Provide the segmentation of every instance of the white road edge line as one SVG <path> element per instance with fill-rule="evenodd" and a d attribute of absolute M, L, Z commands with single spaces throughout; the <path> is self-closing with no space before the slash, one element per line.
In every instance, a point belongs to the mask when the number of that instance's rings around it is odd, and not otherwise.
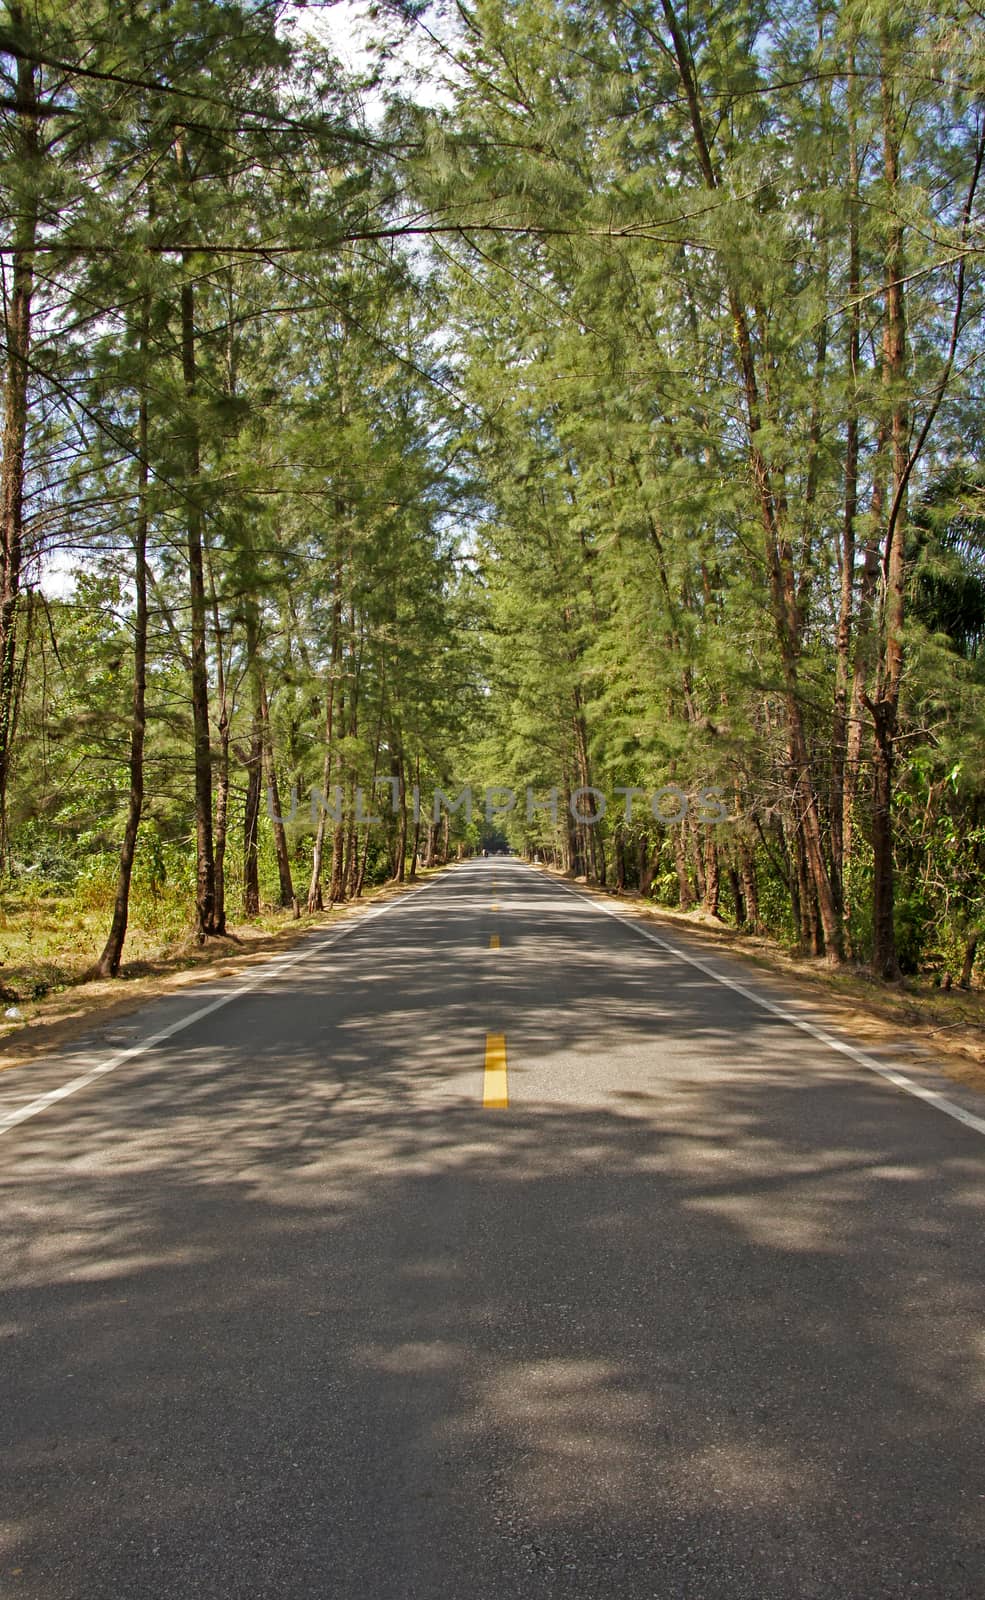
<path fill-rule="evenodd" d="M 331 946 L 368 922 L 407 903 L 439 880 L 433 879 L 383 906 L 351 920 L 325 938 L 314 937 L 301 951 L 264 963 L 248 981 L 241 983 L 204 1006 L 151 1035 L 145 1040 L 116 1052 L 98 1065 L 54 1089 L 11 1111 L 0 1115 L 0 1137 L 16 1126 L 36 1116 L 52 1105 L 73 1095 L 119 1067 L 152 1049 L 157 1045 L 251 991 L 288 968 Z"/>
<path fill-rule="evenodd" d="M 985 1121 L 936 1091 L 924 1087 L 894 1068 L 887 1067 L 865 1052 L 839 1039 L 822 1028 L 790 1012 L 740 983 L 718 972 L 704 961 L 687 953 L 609 906 L 561 883 L 567 892 L 597 910 L 604 913 L 681 961 L 698 970 L 799 1030 L 806 1033 L 835 1052 L 847 1057 L 905 1092 L 980 1134 L 985 1135 Z"/>

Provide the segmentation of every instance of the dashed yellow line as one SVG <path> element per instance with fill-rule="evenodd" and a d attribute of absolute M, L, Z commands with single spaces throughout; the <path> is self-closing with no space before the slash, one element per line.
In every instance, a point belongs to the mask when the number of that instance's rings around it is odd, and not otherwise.
<path fill-rule="evenodd" d="M 500 934 L 492 934 L 490 937 L 489 948 L 492 949 L 497 950 L 501 948 Z"/>
<path fill-rule="evenodd" d="M 498 911 L 500 908 L 498 902 L 493 901 L 491 904 L 490 909 L 493 911 Z"/>
<path fill-rule="evenodd" d="M 505 1036 L 498 1034 L 488 1034 L 486 1038 L 483 1108 L 509 1108 L 508 1089 L 506 1046 Z"/>

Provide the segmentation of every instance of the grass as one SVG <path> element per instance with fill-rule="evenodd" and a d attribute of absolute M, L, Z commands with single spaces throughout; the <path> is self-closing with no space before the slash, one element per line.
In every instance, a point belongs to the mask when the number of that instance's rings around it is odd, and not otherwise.
<path fill-rule="evenodd" d="M 112 899 L 86 890 L 81 893 L 7 885 L 0 895 L 0 993 L 6 1009 L 13 1005 L 32 1015 L 40 1001 L 87 983 L 104 946 L 112 915 Z M 195 960 L 199 947 L 186 895 L 141 895 L 134 898 L 124 954 L 123 979 L 132 979 L 149 972 Z M 231 943 L 273 932 L 292 920 L 290 912 L 268 906 L 259 919 L 245 927 L 230 925 Z"/>
<path fill-rule="evenodd" d="M 87 890 L 83 893 L 25 888 L 19 885 L 0 892 L 0 986 L 5 1004 L 26 1005 L 85 982 L 105 943 L 112 915 L 112 899 Z M 125 976 L 132 977 L 165 961 L 173 961 L 192 954 L 197 946 L 189 904 L 185 895 L 140 895 L 134 899 L 125 950 Z M 290 913 L 269 907 L 251 928 L 271 932 L 290 919 Z M 232 926 L 233 936 L 242 937 L 242 930 Z"/>

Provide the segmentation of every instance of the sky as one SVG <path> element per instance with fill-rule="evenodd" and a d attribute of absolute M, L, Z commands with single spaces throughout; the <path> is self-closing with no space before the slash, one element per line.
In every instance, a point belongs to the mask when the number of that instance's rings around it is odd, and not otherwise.
<path fill-rule="evenodd" d="M 373 42 L 385 32 L 394 38 L 398 29 L 383 15 L 373 19 L 373 5 L 367 0 L 317 0 L 298 9 L 295 24 L 298 29 L 326 44 L 344 67 L 356 75 L 370 71 L 374 62 Z M 404 29 L 404 39 L 387 62 L 387 79 L 407 92 L 414 84 L 416 101 L 422 105 L 439 106 L 450 104 L 450 92 L 440 79 L 448 73 L 447 58 L 438 65 L 439 51 L 427 38 L 430 31 L 440 40 L 454 42 L 456 31 L 454 21 L 433 8 L 427 12 L 424 27 Z M 383 93 L 371 90 L 365 98 L 369 121 L 379 121 L 385 108 Z"/>

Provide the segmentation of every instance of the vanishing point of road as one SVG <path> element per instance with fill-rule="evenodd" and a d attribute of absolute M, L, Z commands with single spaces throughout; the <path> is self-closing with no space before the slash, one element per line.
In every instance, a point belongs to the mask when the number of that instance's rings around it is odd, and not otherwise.
<path fill-rule="evenodd" d="M 981 1600 L 985 1593 L 985 1122 L 916 1096 L 810 1025 L 777 985 L 678 935 L 650 937 L 558 881 L 510 858 L 464 862 L 377 911 L 312 934 L 288 953 L 154 1001 L 42 1062 L 0 1073 L 0 1595 L 25 1600 L 822 1600 Z"/>

